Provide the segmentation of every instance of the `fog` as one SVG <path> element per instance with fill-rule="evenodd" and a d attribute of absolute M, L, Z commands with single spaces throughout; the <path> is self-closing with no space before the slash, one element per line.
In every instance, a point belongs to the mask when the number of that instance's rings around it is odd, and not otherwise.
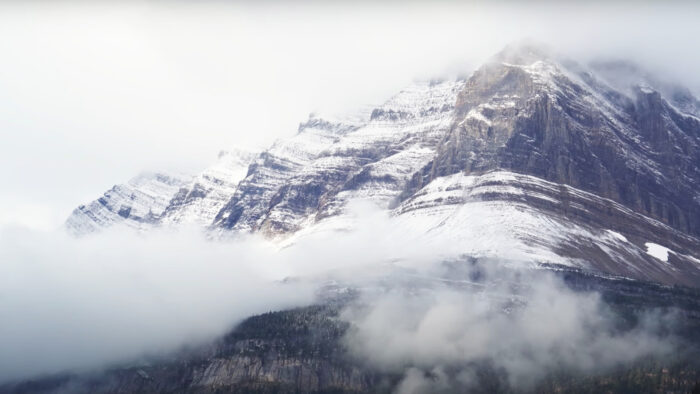
<path fill-rule="evenodd" d="M 77 239 L 60 232 L 42 232 L 28 229 L 4 227 L 0 232 L 0 336 L 0 381 L 63 371 L 95 370 L 116 362 L 127 362 L 142 356 L 162 355 L 187 345 L 203 344 L 222 334 L 243 318 L 255 314 L 308 303 L 312 300 L 312 289 L 301 284 L 283 283 L 266 262 L 273 264 L 270 248 L 252 238 L 244 242 L 225 244 L 206 241 L 200 232 L 190 231 L 171 232 L 163 231 L 140 236 L 126 229 L 115 229 L 86 239 Z"/>
<path fill-rule="evenodd" d="M 352 325 L 343 342 L 350 354 L 380 371 L 403 374 L 400 392 L 431 392 L 441 388 L 455 389 L 477 384 L 475 364 L 489 362 L 504 373 L 503 381 L 520 386 L 531 383 L 547 371 L 561 367 L 584 372 L 599 371 L 649 355 L 662 356 L 676 348 L 675 339 L 661 334 L 673 320 L 670 315 L 650 315 L 635 327 L 619 332 L 618 321 L 595 293 L 574 293 L 551 274 L 524 268 L 532 263 L 515 255 L 505 240 L 501 243 L 503 259 L 469 260 L 451 241 L 418 242 L 408 229 L 401 229 L 388 213 L 366 203 L 352 203 L 337 230 L 322 228 L 280 243 L 248 235 L 224 241 L 210 240 L 198 229 L 159 229 L 143 234 L 119 227 L 78 239 L 56 231 L 47 232 L 17 227 L 3 227 L 0 231 L 0 345 L 0 382 L 66 371 L 92 371 L 211 342 L 252 314 L 318 303 L 318 290 L 328 283 L 364 289 L 361 297 L 347 306 L 340 317 Z"/>
<path fill-rule="evenodd" d="M 413 80 L 467 74 L 508 43 L 528 38 L 546 44 L 577 58 L 630 58 L 674 77 L 698 91 L 700 58 L 696 50 L 698 5 L 691 2 L 527 2 L 322 2 L 161 2 L 157 1 L 43 2 L 4 1 L 0 6 L 0 131 L 0 181 L 0 222 L 46 229 L 57 228 L 76 205 L 92 200 L 115 183 L 124 182 L 145 169 L 197 171 L 216 158 L 217 151 L 238 146 L 266 147 L 276 138 L 290 136 L 310 112 L 345 113 L 381 102 Z"/>
<path fill-rule="evenodd" d="M 144 357 L 166 355 L 184 347 L 205 344 L 226 333 L 245 317 L 260 313 L 311 304 L 319 286 L 332 277 L 362 281 L 363 268 L 387 261 L 389 255 L 408 259 L 414 252 L 393 253 L 396 249 L 382 247 L 382 233 L 390 224 L 387 214 L 365 203 L 351 205 L 348 219 L 356 224 L 356 231 L 322 232 L 303 237 L 288 245 L 272 242 L 257 236 L 244 236 L 222 241 L 212 240 L 199 228 L 157 229 L 144 233 L 118 226 L 81 238 L 70 236 L 62 229 L 46 231 L 17 226 L 0 226 L 0 341 L 0 382 L 65 371 L 91 371 Z"/>
<path fill-rule="evenodd" d="M 353 354 L 379 370 L 403 375 L 397 389 L 399 393 L 462 392 L 484 387 L 483 371 L 489 367 L 503 387 L 530 389 L 549 374 L 561 373 L 588 374 L 605 372 L 622 365 L 627 365 L 648 356 L 665 357 L 677 349 L 678 340 L 666 332 L 675 322 L 672 312 L 649 311 L 643 312 L 637 325 L 623 329 L 619 316 L 612 312 L 596 292 L 574 292 L 549 271 L 505 270 L 495 261 L 471 267 L 480 271 L 479 285 L 468 289 L 446 286 L 421 290 L 396 288 L 346 309 L 342 317 L 353 325 L 344 341 Z M 445 277 L 455 284 L 464 284 L 452 274 Z"/>

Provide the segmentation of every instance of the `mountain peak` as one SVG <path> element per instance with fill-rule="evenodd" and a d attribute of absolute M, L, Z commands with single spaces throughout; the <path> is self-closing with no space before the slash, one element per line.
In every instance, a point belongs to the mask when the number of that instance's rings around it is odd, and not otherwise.
<path fill-rule="evenodd" d="M 496 62 L 503 63 L 526 66 L 530 65 L 538 61 L 552 61 L 557 57 L 552 49 L 545 45 L 531 41 L 523 41 L 521 42 L 513 43 L 508 45 L 494 56 L 492 60 Z"/>
<path fill-rule="evenodd" d="M 341 118 L 326 115 L 322 116 L 316 113 L 310 113 L 307 121 L 300 123 L 298 127 L 298 133 L 302 133 L 309 130 L 319 130 L 333 134 L 337 134 L 341 135 L 355 130 L 362 125 L 362 122 L 357 119 L 349 117 Z"/>

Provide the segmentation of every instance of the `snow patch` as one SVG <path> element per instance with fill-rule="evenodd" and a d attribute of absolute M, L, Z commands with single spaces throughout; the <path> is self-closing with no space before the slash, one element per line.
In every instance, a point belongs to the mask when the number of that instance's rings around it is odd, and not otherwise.
<path fill-rule="evenodd" d="M 673 251 L 665 247 L 655 243 L 648 242 L 644 244 L 647 249 L 646 253 L 664 262 L 668 262 L 668 256 L 669 252 L 673 252 Z"/>
<path fill-rule="evenodd" d="M 606 230 L 610 235 L 619 240 L 623 242 L 629 242 L 627 238 L 623 235 L 617 232 L 610 230 Z"/>
<path fill-rule="evenodd" d="M 651 86 L 644 82 L 642 82 L 638 84 L 638 86 L 641 92 L 645 94 L 651 94 L 655 92 L 655 91 Z"/>
<path fill-rule="evenodd" d="M 478 121 L 482 122 L 489 126 L 491 126 L 492 122 L 482 114 L 478 108 L 474 108 L 476 109 L 471 109 L 468 113 L 465 119 L 474 119 Z M 463 121 L 462 124 L 464 123 Z"/>

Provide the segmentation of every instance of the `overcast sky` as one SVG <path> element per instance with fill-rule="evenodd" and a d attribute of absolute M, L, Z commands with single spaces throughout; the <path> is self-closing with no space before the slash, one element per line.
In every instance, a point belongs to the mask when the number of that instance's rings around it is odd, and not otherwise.
<path fill-rule="evenodd" d="M 651 3 L 623 2 L 608 4 L 539 2 L 525 6 L 512 3 L 391 2 L 378 5 L 350 2 L 263 3 L 223 2 L 56 2 L 2 2 L 0 11 L 0 224 L 17 224 L 44 229 L 58 227 L 75 206 L 98 197 L 104 190 L 145 170 L 198 170 L 216 158 L 217 151 L 237 146 L 262 147 L 281 137 L 293 135 L 299 122 L 313 112 L 342 114 L 367 104 L 379 103 L 412 80 L 469 72 L 508 43 L 528 37 L 580 57 L 602 56 L 633 57 L 653 68 L 684 79 L 693 90 L 700 86 L 697 19 L 700 9 L 689 2 L 658 6 Z"/>

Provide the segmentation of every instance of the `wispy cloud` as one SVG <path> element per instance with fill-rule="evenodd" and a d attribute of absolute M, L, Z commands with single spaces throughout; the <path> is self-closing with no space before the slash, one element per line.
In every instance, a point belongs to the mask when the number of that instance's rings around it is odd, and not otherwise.
<path fill-rule="evenodd" d="M 353 354 L 381 371 L 404 374 L 398 386 L 399 393 L 459 392 L 485 386 L 479 375 L 487 367 L 493 372 L 492 380 L 506 387 L 531 388 L 549 374 L 562 372 L 587 374 L 604 372 L 621 365 L 627 365 L 648 356 L 661 357 L 669 355 L 677 346 L 677 340 L 664 334 L 662 328 L 674 325 L 671 314 L 652 311 L 642 312 L 638 324 L 632 328 L 620 329 L 620 317 L 610 310 L 596 292 L 573 292 L 549 271 L 505 270 L 495 260 L 474 266 L 470 269 L 479 271 L 479 287 L 466 289 L 454 287 L 430 288 L 418 291 L 414 288 L 397 288 L 352 307 L 347 308 L 343 317 L 353 325 L 344 341 Z M 452 282 L 457 283 L 470 277 L 468 268 L 466 277 L 447 276 Z"/>
<path fill-rule="evenodd" d="M 546 372 L 560 367 L 587 372 L 608 368 L 648 355 L 662 355 L 673 349 L 674 341 L 659 334 L 654 322 L 666 321 L 670 325 L 673 319 L 649 319 L 626 331 L 617 330 L 615 314 L 608 309 L 597 294 L 573 292 L 551 274 L 525 268 L 506 242 L 500 243 L 500 249 L 475 263 L 461 255 L 463 247 L 446 238 L 423 243 L 384 211 L 362 203 L 351 205 L 347 216 L 296 237 L 291 244 L 272 243 L 252 235 L 222 242 L 207 240 L 200 230 L 158 230 L 140 235 L 124 227 L 77 239 L 58 232 L 42 232 L 15 227 L 0 228 L 0 349 L 0 381 L 66 370 L 91 370 L 148 355 L 168 353 L 180 347 L 210 341 L 227 332 L 238 321 L 253 314 L 312 303 L 317 290 L 328 283 L 365 289 L 361 298 L 347 307 L 341 317 L 353 324 L 345 340 L 349 352 L 378 370 L 405 374 L 405 392 L 432 391 L 436 384 L 454 388 L 475 384 L 473 365 L 488 361 L 504 372 L 504 381 L 519 385 L 531 383 Z"/>
<path fill-rule="evenodd" d="M 0 231 L 0 324 L 0 381 L 66 370 L 96 369 L 117 362 L 173 351 L 182 346 L 206 342 L 225 332 L 243 318 L 254 314 L 312 302 L 312 288 L 298 283 L 281 284 L 279 278 L 267 265 L 271 251 L 257 240 L 227 244 L 206 241 L 200 232 L 156 232 L 146 235 L 139 235 L 124 229 L 115 229 L 93 237 L 76 239 L 59 232 L 41 232 L 25 229 L 4 227 Z"/>

